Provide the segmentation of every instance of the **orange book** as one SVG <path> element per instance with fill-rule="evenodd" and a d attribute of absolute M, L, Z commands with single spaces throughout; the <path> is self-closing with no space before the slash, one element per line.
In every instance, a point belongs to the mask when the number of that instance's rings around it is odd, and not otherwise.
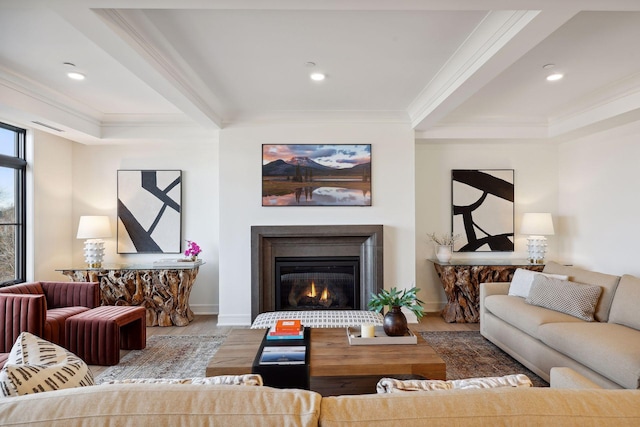
<path fill-rule="evenodd" d="M 275 327 L 275 332 L 282 333 L 288 332 L 291 333 L 299 333 L 301 326 L 301 321 L 298 319 L 281 319 L 277 321 Z"/>

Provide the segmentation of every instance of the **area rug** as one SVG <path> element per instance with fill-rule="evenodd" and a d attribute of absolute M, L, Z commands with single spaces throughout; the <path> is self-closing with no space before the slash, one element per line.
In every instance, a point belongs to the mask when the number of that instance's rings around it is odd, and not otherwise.
<path fill-rule="evenodd" d="M 436 352 L 446 363 L 446 375 L 448 380 L 479 377 L 502 376 L 512 374 L 524 374 L 528 376 L 536 387 L 549 387 L 548 383 L 515 360 L 481 335 L 479 331 L 448 331 L 446 332 L 421 332 L 422 337 L 432 346 Z"/>
<path fill-rule="evenodd" d="M 147 339 L 146 349 L 129 351 L 122 359 L 119 364 L 108 368 L 96 377 L 96 383 L 100 384 L 105 381 L 138 378 L 183 378 L 204 377 L 207 363 L 225 340 L 226 335 L 203 336 L 173 335 L 154 335 Z M 421 332 L 422 336 L 434 349 L 447 365 L 447 380 L 491 376 L 501 376 L 520 373 L 527 375 L 535 386 L 544 387 L 549 386 L 546 382 L 483 337 L 477 331 L 462 331 L 458 332 Z"/>
<path fill-rule="evenodd" d="M 136 378 L 183 378 L 204 377 L 208 362 L 218 349 L 226 337 L 225 335 L 203 336 L 176 335 L 172 336 L 164 335 L 155 335 L 148 338 L 146 348 L 142 350 L 132 350 L 123 357 L 119 364 L 108 368 L 95 378 L 97 384 L 107 381 Z"/>

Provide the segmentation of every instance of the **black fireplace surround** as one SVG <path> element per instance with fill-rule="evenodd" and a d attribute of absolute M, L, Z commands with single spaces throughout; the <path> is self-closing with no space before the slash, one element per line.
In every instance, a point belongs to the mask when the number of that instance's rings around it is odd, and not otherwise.
<path fill-rule="evenodd" d="M 371 295 L 379 293 L 383 287 L 383 225 L 325 225 L 320 226 L 252 226 L 251 260 L 252 278 L 252 322 L 259 313 L 281 310 L 334 309 L 366 309 Z M 354 279 L 353 289 L 343 287 L 350 275 Z M 328 300 L 321 294 L 326 287 L 329 292 Z M 289 281 L 296 282 L 299 288 L 293 289 Z M 284 288 L 279 288 L 283 275 L 285 280 Z M 313 290 L 310 282 L 314 282 Z"/>

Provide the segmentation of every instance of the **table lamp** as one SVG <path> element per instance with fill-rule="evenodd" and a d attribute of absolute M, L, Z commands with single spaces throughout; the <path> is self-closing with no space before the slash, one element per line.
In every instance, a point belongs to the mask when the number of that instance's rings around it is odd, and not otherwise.
<path fill-rule="evenodd" d="M 101 268 L 105 250 L 103 238 L 112 237 L 111 230 L 108 216 L 81 216 L 79 223 L 77 235 L 77 239 L 86 239 L 84 245 L 84 251 L 85 261 L 90 268 Z"/>
<path fill-rule="evenodd" d="M 554 230 L 551 213 L 524 213 L 520 230 L 521 234 L 530 235 L 527 239 L 527 244 L 529 255 L 529 262 L 533 264 L 543 264 L 547 246 L 547 240 L 545 235 L 554 235 Z"/>

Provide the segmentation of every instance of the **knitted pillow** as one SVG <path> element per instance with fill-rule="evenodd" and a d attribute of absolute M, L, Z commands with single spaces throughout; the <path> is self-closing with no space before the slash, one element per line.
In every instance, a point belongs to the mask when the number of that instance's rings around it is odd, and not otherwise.
<path fill-rule="evenodd" d="M 100 383 L 101 385 L 108 384 L 123 384 L 142 383 L 165 384 L 197 384 L 204 385 L 208 384 L 219 385 L 233 385 L 256 386 L 263 386 L 263 381 L 261 375 L 257 374 L 247 374 L 243 375 L 225 375 L 210 377 L 202 377 L 179 379 L 168 379 L 146 378 L 131 379 L 115 380 L 111 380 Z"/>
<path fill-rule="evenodd" d="M 391 378 L 383 378 L 378 382 L 376 387 L 377 393 L 392 393 L 418 391 L 449 390 L 450 389 L 477 389 L 507 387 L 532 387 L 533 385 L 530 379 L 525 374 L 517 374 L 500 377 L 489 377 L 442 381 L 444 380 L 399 380 Z"/>
<path fill-rule="evenodd" d="M 94 385 L 94 380 L 91 372 L 85 362 L 74 354 L 59 346 L 27 332 L 22 332 L 14 344 L 6 363 L 0 372 L 0 384 L 2 395 L 6 397 L 83 386 Z"/>
<path fill-rule="evenodd" d="M 594 317 L 595 309 L 602 291 L 601 286 L 589 285 L 575 282 L 560 280 L 540 275 L 535 276 L 529 295 L 525 301 L 528 304 L 540 306 L 556 311 L 562 312 L 587 321 L 593 321 Z"/>

